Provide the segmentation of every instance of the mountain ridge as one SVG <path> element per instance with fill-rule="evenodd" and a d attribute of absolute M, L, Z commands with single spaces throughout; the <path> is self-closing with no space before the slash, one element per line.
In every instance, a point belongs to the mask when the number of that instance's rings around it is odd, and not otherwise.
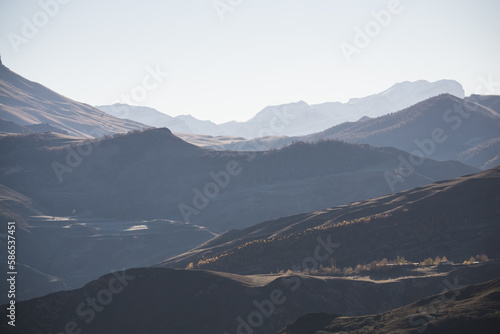
<path fill-rule="evenodd" d="M 95 107 L 114 116 L 129 118 L 154 127 L 168 126 L 174 132 L 203 135 L 244 137 L 249 139 L 266 136 L 295 136 L 306 135 L 324 130 L 332 126 L 347 121 L 354 121 L 365 116 L 375 117 L 400 110 L 431 97 L 444 93 L 449 93 L 464 98 L 464 90 L 458 82 L 451 80 L 442 80 L 434 82 L 420 80 L 413 82 L 407 81 L 395 84 L 389 88 L 379 93 L 360 98 L 352 98 L 347 103 L 335 102 L 329 102 L 311 105 L 302 100 L 286 104 L 267 106 L 246 121 L 242 122 L 233 121 L 217 124 L 210 121 L 201 121 L 190 115 L 172 117 L 155 109 L 156 117 L 161 120 L 154 120 L 150 119 L 151 108 L 122 105 L 97 106 Z M 125 117 L 119 109 L 127 110 Z M 185 122 L 188 116 L 190 117 L 189 123 Z"/>
<path fill-rule="evenodd" d="M 48 150 L 28 144 L 25 135 L 0 138 L 0 146 L 6 159 L 0 163 L 0 168 L 13 168 L 18 172 L 0 176 L 0 182 L 38 201 L 55 216 L 70 215 L 74 209 L 77 213 L 90 212 L 100 217 L 115 218 L 155 218 L 168 217 L 175 220 L 191 221 L 204 227 L 209 223 L 217 231 L 246 226 L 269 219 L 322 208 L 390 193 L 392 188 L 383 174 L 401 166 L 400 157 L 407 153 L 390 148 L 374 148 L 367 145 L 357 145 L 331 141 L 313 144 L 299 143 L 276 151 L 260 152 L 234 152 L 203 149 L 188 143 L 175 136 L 167 129 L 152 129 L 85 143 L 75 143 L 72 147 Z M 456 162 L 441 162 L 425 159 L 404 181 L 394 183 L 395 190 L 406 189 L 439 180 L 476 172 L 475 168 Z M 67 159 L 76 159 L 77 165 L 66 165 Z M 73 152 L 90 152 L 77 158 Z M 214 177 L 223 187 L 214 185 Z M 228 182 L 217 179 L 224 175 Z M 19 182 L 20 179 L 30 180 L 29 183 Z M 227 177 L 228 167 L 233 175 Z M 216 191 L 217 195 L 203 195 Z M 117 190 L 115 184 L 122 185 Z"/>
<path fill-rule="evenodd" d="M 387 311 L 441 292 L 446 280 L 450 286 L 468 285 L 493 279 L 499 263 L 488 263 L 449 271 L 444 274 L 413 279 L 374 282 L 369 280 L 328 278 L 309 275 L 276 275 L 242 276 L 207 271 L 189 270 L 176 270 L 164 268 L 139 268 L 107 274 L 79 289 L 59 292 L 16 304 L 17 314 L 24 320 L 17 326 L 25 333 L 62 331 L 70 321 L 74 328 L 94 333 L 107 333 L 111 332 L 130 333 L 146 332 L 157 333 L 163 331 L 171 333 L 222 333 L 243 331 L 259 333 L 275 333 L 305 313 L 320 312 L 342 313 L 346 315 L 364 315 Z M 100 303 L 104 300 L 103 295 L 110 295 L 110 303 Z M 2 307 L 0 314 L 6 315 L 6 307 Z M 252 321 L 252 315 L 263 320 Z M 100 301 L 94 304 L 88 302 L 94 300 Z M 0 328 L 7 326 L 4 321 Z M 97 305 L 95 310 L 91 305 Z M 220 317 L 221 312 L 226 316 Z"/>
<path fill-rule="evenodd" d="M 494 109 L 500 110 L 500 96 L 477 96 L 473 98 L 461 99 L 449 94 L 443 94 L 428 99 L 396 112 L 373 118 L 365 118 L 355 122 L 346 122 L 317 133 L 304 136 L 284 137 L 264 137 L 251 140 L 243 140 L 236 138 L 230 140 L 226 139 L 218 141 L 218 138 L 201 138 L 194 136 L 179 135 L 187 139 L 204 146 L 243 151 L 247 150 L 280 148 L 298 141 L 312 142 L 331 139 L 382 147 L 390 146 L 419 155 L 439 160 L 457 160 L 481 169 L 486 169 L 494 167 L 500 150 L 498 143 L 500 136 L 500 113 Z"/>
<path fill-rule="evenodd" d="M 137 122 L 124 120 L 113 117 L 87 104 L 75 101 L 61 95 L 38 83 L 28 80 L 12 71 L 3 65 L 0 65 L 0 118 L 24 126 L 46 123 L 67 132 L 73 136 L 88 138 L 96 137 L 135 130 L 142 129 L 146 126 Z"/>
<path fill-rule="evenodd" d="M 416 263 L 428 257 L 445 256 L 457 262 L 469 257 L 469 253 L 479 254 L 485 253 L 494 258 L 500 256 L 500 251 L 491 237 L 499 233 L 498 218 L 500 214 L 500 196 L 497 189 L 500 181 L 500 166 L 483 172 L 450 180 L 437 182 L 398 193 L 313 212 L 290 216 L 264 222 L 245 229 L 227 232 L 188 252 L 162 262 L 159 266 L 185 268 L 192 262 L 195 268 L 224 271 L 242 274 L 265 273 L 291 269 L 293 264 L 308 256 L 307 251 L 317 244 L 316 237 L 330 233 L 333 242 L 344 245 L 334 252 L 338 268 L 353 267 L 383 258 L 392 259 L 402 256 Z M 469 234 L 476 235 L 476 239 L 465 242 Z M 448 246 L 433 246 L 433 242 L 442 242 Z M 483 213 L 476 218 L 474 211 Z"/>

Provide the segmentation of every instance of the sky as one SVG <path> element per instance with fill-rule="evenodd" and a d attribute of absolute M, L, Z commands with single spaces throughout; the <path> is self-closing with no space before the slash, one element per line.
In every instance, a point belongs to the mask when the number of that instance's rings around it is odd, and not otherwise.
<path fill-rule="evenodd" d="M 186 114 L 220 123 L 232 120 L 245 121 L 267 106 L 283 104 L 303 100 L 310 104 L 338 101 L 342 102 L 380 92 L 401 81 L 453 79 L 461 83 L 467 93 L 500 94 L 500 1 L 496 0 L 383 0 L 147 0 L 0 0 L 0 54 L 5 65 L 15 72 L 72 99 L 94 105 L 105 105 L 119 102 L 152 107 L 172 116 Z"/>

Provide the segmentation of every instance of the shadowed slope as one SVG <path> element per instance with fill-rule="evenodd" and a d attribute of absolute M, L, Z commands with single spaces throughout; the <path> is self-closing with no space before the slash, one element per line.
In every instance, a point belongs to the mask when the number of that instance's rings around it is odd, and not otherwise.
<path fill-rule="evenodd" d="M 437 334 L 445 333 L 466 334 L 470 333 L 491 334 L 497 334 L 500 327 L 500 277 L 487 282 L 475 285 L 471 285 L 454 291 L 448 291 L 442 294 L 423 299 L 413 304 L 381 314 L 358 317 L 346 317 L 335 315 L 329 315 L 324 313 L 304 315 L 291 325 L 282 330 L 277 334 L 317 334 L 350 333 L 356 334 L 367 333 L 379 334 L 392 333 L 420 333 Z"/>

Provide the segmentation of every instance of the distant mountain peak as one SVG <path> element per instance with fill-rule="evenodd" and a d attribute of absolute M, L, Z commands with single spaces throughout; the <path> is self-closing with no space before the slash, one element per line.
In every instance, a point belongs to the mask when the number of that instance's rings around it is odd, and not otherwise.
<path fill-rule="evenodd" d="M 277 136 L 295 136 L 306 135 L 323 131 L 333 126 L 346 122 L 354 122 L 365 116 L 373 118 L 402 110 L 427 99 L 443 93 L 448 93 L 460 98 L 464 98 L 464 91 L 461 84 L 453 80 L 446 79 L 433 82 L 425 80 L 399 82 L 381 92 L 360 98 L 352 98 L 347 103 L 333 102 L 311 105 L 302 100 L 284 104 L 266 106 L 247 121 L 241 122 L 232 121 L 217 125 L 209 120 L 205 121 L 199 120 L 190 115 L 177 116 L 173 118 L 154 109 L 147 113 L 139 107 L 129 107 L 130 112 L 124 116 L 109 106 L 98 106 L 99 109 L 116 117 L 131 119 L 152 126 L 165 126 L 178 133 L 218 136 L 228 136 L 250 138 Z"/>

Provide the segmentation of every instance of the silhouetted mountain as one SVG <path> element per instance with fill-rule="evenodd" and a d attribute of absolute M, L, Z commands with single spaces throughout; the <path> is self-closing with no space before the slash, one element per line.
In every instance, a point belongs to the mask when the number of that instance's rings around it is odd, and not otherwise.
<path fill-rule="evenodd" d="M 359 143 L 365 143 L 376 146 L 392 146 L 409 152 L 420 151 L 424 156 L 440 160 L 457 159 L 464 151 L 486 143 L 492 139 L 500 137 L 500 114 L 481 105 L 449 95 L 441 95 L 420 103 L 396 113 L 363 122 L 339 125 L 318 134 L 309 136 L 306 140 L 314 140 L 332 138 Z M 475 164 L 476 168 L 483 165 Z M 461 162 L 468 163 L 467 159 Z"/>
<path fill-rule="evenodd" d="M 301 315 L 314 312 L 327 312 L 351 316 L 371 314 L 387 311 L 441 292 L 445 289 L 455 288 L 468 284 L 483 282 L 496 277 L 500 267 L 493 262 L 478 266 L 464 267 L 439 274 L 416 278 L 404 278 L 397 280 L 374 281 L 353 278 L 345 279 L 299 275 L 267 275 L 243 276 L 212 272 L 158 268 L 133 269 L 106 275 L 76 290 L 58 292 L 43 297 L 16 303 L 16 329 L 23 333 L 57 333 L 70 329 L 84 333 L 170 333 L 174 334 L 199 333 L 273 333 L 290 324 Z M 461 300 L 470 295 L 466 288 L 456 300 Z M 7 306 L 0 307 L 0 317 L 6 318 Z M 6 329 L 8 325 L 3 321 L 0 328 Z M 428 305 L 431 300 L 427 300 L 420 305 Z M 484 306 L 497 306 L 485 302 Z"/>
<path fill-rule="evenodd" d="M 197 268 L 244 274 L 265 273 L 290 270 L 304 259 L 311 256 L 318 244 L 318 237 L 331 239 L 330 243 L 340 245 L 333 254 L 336 268 L 354 267 L 386 258 L 392 260 L 402 256 L 413 262 L 418 262 L 429 257 L 444 256 L 459 263 L 473 255 L 484 253 L 493 258 L 500 256 L 497 237 L 500 233 L 500 166 L 484 172 L 409 190 L 400 193 L 315 212 L 286 217 L 262 223 L 240 231 L 229 231 L 186 253 L 165 261 L 160 265 L 185 268 L 191 263 Z"/>
<path fill-rule="evenodd" d="M 252 138 L 267 136 L 294 135 L 303 135 L 310 134 L 325 128 L 332 122 L 328 116 L 318 111 L 304 101 L 298 101 L 298 102 L 266 107 L 246 122 L 230 122 L 219 125 L 223 130 L 223 135 Z"/>
<path fill-rule="evenodd" d="M 435 334 L 448 333 L 467 334 L 471 333 L 486 334 L 497 334 L 500 326 L 500 277 L 488 282 L 472 285 L 426 298 L 410 305 L 381 314 L 357 317 L 346 317 L 321 313 L 304 315 L 291 325 L 282 330 L 277 334 L 311 334 L 320 333 L 324 334 L 343 333 L 359 334 L 368 332 L 374 334 L 399 333 L 424 333 Z"/>
<path fill-rule="evenodd" d="M 155 127 L 167 127 L 174 132 L 205 135 L 243 137 L 249 139 L 268 136 L 300 136 L 322 131 L 332 126 L 348 121 L 354 121 L 366 117 L 376 117 L 401 110 L 426 99 L 445 93 L 451 94 L 461 98 L 464 97 L 464 90 L 458 82 L 451 80 L 441 80 L 432 83 L 424 80 L 398 83 L 383 92 L 365 97 L 350 99 L 347 103 L 335 102 L 329 102 L 321 104 L 310 105 L 303 101 L 266 107 L 249 120 L 244 122 L 231 121 L 218 125 L 209 121 L 201 121 L 189 115 L 172 117 L 151 108 L 117 104 L 109 106 L 97 106 L 97 108 L 116 117 L 134 120 Z"/>
<path fill-rule="evenodd" d="M 86 143 L 79 143 L 65 149 L 44 149 L 42 143 L 35 144 L 21 136 L 0 138 L 0 148 L 5 159 L 0 162 L 0 167 L 16 171 L 6 175 L 0 175 L 0 182 L 38 202 L 47 209 L 46 214 L 60 216 L 85 213 L 100 217 L 123 219 L 137 218 L 150 219 L 167 217 L 174 220 L 189 221 L 221 231 L 248 226 L 262 221 L 296 213 L 315 210 L 382 195 L 440 180 L 477 172 L 474 168 L 455 162 L 438 162 L 427 159 L 420 161 L 414 172 L 408 161 L 416 160 L 404 152 L 389 148 L 381 148 L 330 141 L 313 144 L 298 143 L 280 150 L 265 152 L 232 152 L 201 149 L 183 141 L 166 129 L 153 129 Z"/>
<path fill-rule="evenodd" d="M 138 129 L 143 129 L 145 125 L 132 121 L 123 120 L 113 117 L 86 104 L 69 99 L 37 83 L 28 80 L 11 71 L 6 67 L 0 64 L 0 118 L 24 126 L 45 123 L 68 132 L 71 136 L 84 137 L 99 137 L 109 134 L 113 134 Z"/>

